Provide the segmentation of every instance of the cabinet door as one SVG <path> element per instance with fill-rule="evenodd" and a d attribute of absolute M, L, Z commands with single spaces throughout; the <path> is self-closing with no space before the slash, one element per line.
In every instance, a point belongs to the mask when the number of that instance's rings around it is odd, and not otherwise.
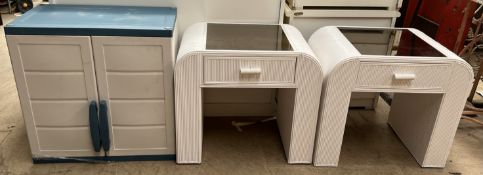
<path fill-rule="evenodd" d="M 110 136 L 110 144 L 109 155 L 113 156 L 118 155 L 159 155 L 174 154 L 174 127 L 173 104 L 173 69 L 171 49 L 171 41 L 169 38 L 147 37 L 98 37 L 92 36 L 99 96 L 100 100 L 106 102 Z"/>
<path fill-rule="evenodd" d="M 15 36 L 9 35 L 7 40 L 21 104 L 33 157 L 80 156 L 96 156 L 101 154 L 94 151 L 89 125 L 89 103 L 98 99 L 94 71 L 90 37 L 84 36 Z"/>

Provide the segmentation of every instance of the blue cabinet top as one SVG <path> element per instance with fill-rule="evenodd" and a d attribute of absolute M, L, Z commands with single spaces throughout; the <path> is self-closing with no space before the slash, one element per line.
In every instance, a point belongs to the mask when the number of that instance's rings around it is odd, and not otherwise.
<path fill-rule="evenodd" d="M 130 36 L 153 37 L 170 37 L 172 36 L 176 18 L 176 8 L 162 7 L 140 7 L 118 6 L 68 5 L 41 5 L 32 9 L 5 26 L 5 35 L 66 35 L 89 36 Z"/>

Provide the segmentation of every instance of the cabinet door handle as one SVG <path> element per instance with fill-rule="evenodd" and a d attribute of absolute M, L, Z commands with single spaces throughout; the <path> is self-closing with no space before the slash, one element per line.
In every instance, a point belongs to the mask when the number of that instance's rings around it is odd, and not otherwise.
<path fill-rule="evenodd" d="M 100 135 L 102 147 L 105 152 L 108 152 L 110 148 L 109 128 L 108 113 L 108 109 L 107 102 L 103 100 L 100 102 L 99 108 L 100 106 L 99 112 L 100 118 L 99 116 L 100 126 Z"/>
<path fill-rule="evenodd" d="M 416 77 L 416 75 L 411 73 L 395 73 L 394 75 L 394 79 L 397 80 L 414 80 Z"/>
<path fill-rule="evenodd" d="M 89 105 L 89 123 L 91 138 L 94 149 L 95 152 L 99 152 L 101 148 L 100 132 L 99 123 L 98 110 L 96 101 L 92 101 Z"/>

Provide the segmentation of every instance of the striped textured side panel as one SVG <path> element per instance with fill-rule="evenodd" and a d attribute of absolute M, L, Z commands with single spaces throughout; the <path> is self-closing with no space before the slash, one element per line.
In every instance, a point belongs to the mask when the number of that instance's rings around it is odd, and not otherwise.
<path fill-rule="evenodd" d="M 201 55 L 197 54 L 190 54 L 178 61 L 175 70 L 175 118 L 176 128 L 177 160 L 178 163 L 201 163 L 202 147 L 202 91 L 200 87 L 202 80 L 202 73 L 200 75 L 202 63 Z"/>

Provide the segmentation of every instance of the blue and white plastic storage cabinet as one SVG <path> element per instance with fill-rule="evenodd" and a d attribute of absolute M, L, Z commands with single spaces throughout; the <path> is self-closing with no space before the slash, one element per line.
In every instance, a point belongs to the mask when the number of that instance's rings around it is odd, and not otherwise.
<path fill-rule="evenodd" d="M 175 28 L 176 8 L 152 7 L 80 6 L 76 5 L 41 5 L 28 12 L 5 27 L 9 49 L 34 162 L 108 160 L 136 160 L 175 159 L 173 105 L 173 51 L 175 44 Z"/>

